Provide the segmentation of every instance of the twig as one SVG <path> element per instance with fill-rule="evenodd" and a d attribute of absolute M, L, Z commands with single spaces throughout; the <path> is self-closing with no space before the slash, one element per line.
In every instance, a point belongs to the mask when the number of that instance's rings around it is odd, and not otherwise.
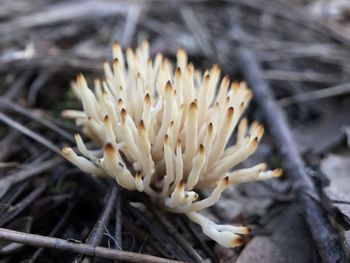
<path fill-rule="evenodd" d="M 206 29 L 200 22 L 196 14 L 190 6 L 184 6 L 180 7 L 179 11 L 182 18 L 190 30 L 193 35 L 193 37 L 204 54 L 213 59 L 217 57 L 217 54 L 215 53 L 215 49 L 212 48 L 209 39 L 208 41 L 209 35 Z"/>
<path fill-rule="evenodd" d="M 90 245 L 70 242 L 62 239 L 43 236 L 41 235 L 24 233 L 3 228 L 0 228 L 0 239 L 19 243 L 31 246 L 41 247 L 48 248 L 52 248 L 58 250 L 66 251 L 74 253 L 80 253 L 88 256 L 99 257 L 107 259 L 115 259 L 124 261 L 129 262 L 144 262 L 149 263 L 160 262 L 158 263 L 181 262 L 153 256 L 130 252 L 121 251 L 102 247 L 95 247 Z"/>
<path fill-rule="evenodd" d="M 21 124 L 15 121 L 9 117 L 4 114 L 0 112 L 0 121 L 17 130 L 24 134 L 43 145 L 54 152 L 58 154 L 60 154 L 60 152 L 59 148 L 54 145 L 53 143 L 46 139 L 42 136 L 32 131 Z"/>
<path fill-rule="evenodd" d="M 57 56 L 37 57 L 30 59 L 17 59 L 4 62 L 0 63 L 0 75 L 9 72 L 7 71 L 15 72 L 19 72 L 32 70 L 45 69 L 50 68 L 57 72 L 61 71 L 65 72 L 69 69 L 70 70 L 80 70 L 87 71 L 95 73 L 101 73 L 101 69 L 99 65 L 102 61 L 95 61 L 87 58 L 83 59 L 75 57 L 66 57 L 62 56 Z"/>
<path fill-rule="evenodd" d="M 123 33 L 121 39 L 121 44 L 124 46 L 130 45 L 132 43 L 132 39 L 135 33 L 137 26 L 138 23 L 142 14 L 145 14 L 144 9 L 145 7 L 141 4 L 138 2 L 134 2 L 136 3 L 131 3 L 128 9 L 126 17 L 125 25 L 123 29 Z"/>
<path fill-rule="evenodd" d="M 107 226 L 112 214 L 113 209 L 115 204 L 117 192 L 117 187 L 113 186 L 112 186 L 109 191 L 105 196 L 105 203 L 101 213 L 97 221 L 86 242 L 86 244 L 94 246 L 98 246 L 101 243 L 105 229 L 106 225 Z M 79 256 L 73 261 L 76 262 L 80 262 L 82 258 Z"/>
<path fill-rule="evenodd" d="M 277 17 L 313 31 L 316 32 L 329 39 L 335 40 L 340 42 L 347 46 L 350 46 L 350 41 L 348 37 L 336 31 L 328 25 L 317 20 L 312 18 L 299 10 L 298 10 L 292 6 L 288 5 L 284 2 L 269 1 L 255 0 L 235 0 L 234 3 L 239 5 L 246 6 L 256 10 L 267 12 Z M 228 2 L 233 2 L 232 0 Z M 269 5 L 269 8 L 266 6 Z"/>
<path fill-rule="evenodd" d="M 142 221 L 142 223 L 146 228 L 160 243 L 164 245 L 164 249 L 168 252 L 170 252 L 175 256 L 178 258 L 187 262 L 192 262 L 192 260 L 182 248 L 173 238 L 174 237 L 170 236 L 161 229 L 158 224 L 156 224 L 153 220 L 152 222 L 147 218 L 137 209 L 133 207 L 132 207 L 128 204 L 126 204 L 127 209 L 128 207 L 128 212 L 138 219 Z"/>
<path fill-rule="evenodd" d="M 46 183 L 44 182 L 43 182 L 33 191 L 28 195 L 20 202 L 16 204 L 16 205 L 9 208 L 7 212 L 3 213 L 0 218 L 0 226 L 4 226 L 4 225 L 12 220 L 19 214 L 29 205 L 37 198 L 38 198 L 40 194 L 44 191 L 46 187 Z"/>
<path fill-rule="evenodd" d="M 28 103 L 30 106 L 34 106 L 35 105 L 37 101 L 37 97 L 40 90 L 40 89 L 44 87 L 44 86 L 50 79 L 54 74 L 54 71 L 47 70 L 43 70 L 43 71 L 31 84 L 29 88 L 27 97 Z"/>
<path fill-rule="evenodd" d="M 200 263 L 204 261 L 192 246 L 177 230 L 168 220 L 164 215 L 164 214 L 160 212 L 155 209 L 147 202 L 145 202 L 147 206 L 160 222 L 164 225 L 165 229 L 169 232 L 170 236 L 172 236 L 176 239 L 177 243 L 181 246 L 194 261 Z"/>
<path fill-rule="evenodd" d="M 66 222 L 70 216 L 77 203 L 76 199 L 74 202 L 71 202 L 66 210 L 56 225 L 52 230 L 49 235 L 51 237 L 55 235 L 59 232 Z M 37 250 L 33 255 L 32 258 L 27 262 L 29 263 L 33 263 L 38 259 L 45 248 L 42 248 L 42 247 L 38 249 Z"/>
<path fill-rule="evenodd" d="M 180 216 L 179 221 L 182 224 L 191 232 L 198 244 L 206 254 L 212 261 L 213 263 L 217 263 L 219 262 L 218 259 L 213 252 L 207 245 L 203 240 L 204 239 L 200 238 L 197 232 L 194 228 L 192 224 L 187 222 L 187 220 L 184 216 Z"/>
<path fill-rule="evenodd" d="M 20 133 L 16 131 L 11 131 L 1 139 L 0 144 L 0 149 L 2 149 L 0 152 L 0 161 L 4 160 L 14 152 L 15 152 L 17 147 L 14 145 L 14 143 L 18 138 L 20 135 Z M 11 146 L 15 146 L 15 147 L 9 147 Z"/>
<path fill-rule="evenodd" d="M 68 133 L 64 130 L 53 123 L 49 121 L 44 118 L 40 118 L 36 116 L 26 109 L 12 101 L 0 96 L 0 109 L 2 104 L 5 107 L 10 109 L 27 117 L 41 124 L 42 125 L 47 127 L 71 142 L 75 143 L 75 141 L 72 135 Z"/>
<path fill-rule="evenodd" d="M 0 162 L 0 169 L 7 168 L 11 168 L 16 167 L 20 164 L 17 162 Z"/>
<path fill-rule="evenodd" d="M 19 196 L 25 191 L 29 184 L 29 181 L 16 185 L 12 188 L 10 190 L 6 195 L 0 198 L 2 204 L 6 204 L 7 205 L 0 206 L 0 215 L 4 213 L 8 208 L 8 207 L 12 205 L 12 203 L 16 201 Z"/>
<path fill-rule="evenodd" d="M 13 83 L 10 84 L 11 88 L 10 88 L 5 92 L 3 96 L 8 99 L 16 99 L 21 93 L 21 91 L 24 87 L 26 83 L 29 79 L 32 74 L 32 72 L 28 71 L 26 71 L 23 73 L 14 80 Z M 11 68 L 7 68 L 10 70 L 11 70 Z"/>
<path fill-rule="evenodd" d="M 123 233 L 131 235 L 136 239 L 141 242 L 143 242 L 147 241 L 148 242 L 144 243 L 148 248 L 149 250 L 159 254 L 162 257 L 168 258 L 171 256 L 164 248 L 164 244 L 157 242 L 152 238 L 150 234 L 146 233 L 144 229 L 142 229 L 131 220 L 130 221 L 127 214 L 124 218 L 123 223 Z M 142 250 L 139 249 L 140 254 Z"/>
<path fill-rule="evenodd" d="M 238 63 L 245 78 L 255 94 L 256 102 L 264 113 L 268 125 L 271 133 L 275 139 L 277 147 L 284 161 L 284 167 L 294 184 L 295 189 L 298 200 L 304 210 L 305 216 L 311 232 L 323 262 L 325 263 L 336 262 L 340 263 L 345 261 L 345 254 L 340 243 L 338 236 L 331 224 L 324 209 L 318 201 L 318 193 L 311 179 L 307 174 L 302 160 L 298 153 L 295 143 L 292 138 L 291 130 L 284 119 L 281 111 L 274 100 L 272 94 L 263 78 L 261 70 L 251 50 L 240 46 L 236 50 L 238 59 Z"/>
<path fill-rule="evenodd" d="M 116 242 L 115 247 L 117 249 L 121 249 L 122 247 L 122 214 L 121 207 L 122 199 L 121 190 L 120 187 L 117 196 L 115 214 L 115 238 Z"/>
<path fill-rule="evenodd" d="M 263 77 L 264 79 L 271 80 L 293 81 L 302 82 L 309 82 L 325 84 L 330 84 L 339 83 L 340 81 L 340 77 L 336 75 L 332 74 L 319 73 L 315 72 L 295 72 L 279 70 L 264 70 L 262 71 Z"/>
<path fill-rule="evenodd" d="M 345 83 L 338 85 L 324 89 L 321 89 L 313 91 L 300 94 L 286 98 L 281 99 L 277 102 L 281 107 L 285 107 L 298 102 L 303 102 L 325 98 L 350 93 L 350 83 Z"/>
<path fill-rule="evenodd" d="M 29 168 L 24 169 L 16 173 L 12 174 L 9 175 L 1 179 L 0 180 L 0 198 L 4 195 L 11 186 L 21 181 L 28 179 L 33 176 L 50 169 L 58 164 L 64 160 L 58 156 L 57 158 L 51 159 L 40 164 L 38 164 Z"/>
<path fill-rule="evenodd" d="M 62 23 L 77 22 L 86 19 L 99 19 L 107 17 L 114 17 L 125 12 L 126 6 L 124 2 L 115 3 L 108 1 L 101 1 L 97 2 L 93 1 L 89 1 L 85 3 L 77 2 L 72 2 L 66 3 L 55 3 L 48 6 L 43 9 L 38 9 L 34 12 L 28 15 L 22 15 L 18 14 L 15 19 L 8 22 L 3 22 L 0 26 L 0 31 L 2 34 L 11 33 L 13 29 L 17 31 L 22 30 L 30 30 L 31 28 L 47 26 L 53 26 Z"/>
<path fill-rule="evenodd" d="M 117 192 L 117 187 L 113 186 L 106 195 L 105 198 L 105 204 L 103 208 L 100 216 L 91 234 L 93 234 L 88 238 L 87 243 L 91 245 L 96 246 L 100 244 L 103 236 L 103 232 L 105 231 L 105 225 L 106 227 L 109 221 L 115 204 Z"/>

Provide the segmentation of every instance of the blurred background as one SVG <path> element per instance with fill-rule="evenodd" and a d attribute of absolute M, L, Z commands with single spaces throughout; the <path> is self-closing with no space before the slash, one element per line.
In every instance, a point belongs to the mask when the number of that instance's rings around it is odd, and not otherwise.
<path fill-rule="evenodd" d="M 60 116 L 62 109 L 81 108 L 70 89 L 70 83 L 80 71 L 91 81 L 97 77 L 103 77 L 102 62 L 112 60 L 111 46 L 117 41 L 124 47 L 134 48 L 144 40 L 149 40 L 152 58 L 159 52 L 174 61 L 178 48 L 184 48 L 195 66 L 203 70 L 213 64 L 219 64 L 224 74 L 228 74 L 232 80 L 244 80 L 236 51 L 238 46 L 243 46 L 252 51 L 273 94 L 276 102 L 283 111 L 292 130 L 294 141 L 305 162 L 310 177 L 332 205 L 329 212 L 339 223 L 340 235 L 345 246 L 349 245 L 350 235 L 343 229 L 349 229 L 350 201 L 350 154 L 349 150 L 350 120 L 350 2 L 346 0 L 283 0 L 187 1 L 103 1 L 1 0 L 0 23 L 0 226 L 20 231 L 77 240 L 89 240 L 101 212 L 112 195 L 116 209 L 105 229 L 101 244 L 126 250 L 186 261 L 192 257 L 174 252 L 176 244 L 165 245 L 158 236 L 167 232 L 167 227 L 162 222 L 154 221 L 159 215 L 152 213 L 140 219 L 139 213 L 126 202 L 135 198 L 128 193 L 121 194 L 107 183 L 85 175 L 58 157 L 57 152 L 62 146 L 74 144 L 72 134 L 79 131 L 73 124 Z M 209 213 L 211 217 L 223 222 L 253 225 L 255 230 L 244 247 L 237 249 L 224 249 L 202 236 L 194 225 L 187 228 L 187 222 L 181 217 L 168 218 L 179 232 L 193 245 L 199 257 L 193 256 L 191 261 L 226 262 L 319 262 L 319 254 L 313 242 L 308 228 L 295 200 L 292 183 L 287 179 L 233 187 Z M 1 262 L 19 262 L 24 259 L 33 262 L 54 262 L 83 261 L 83 256 L 60 251 L 35 249 L 8 242 L 0 242 Z M 282 165 L 272 136 L 267 133 L 259 150 L 245 165 L 265 161 L 275 168 Z M 260 98 L 256 96 L 247 114 L 250 120 L 264 121 L 264 116 L 255 103 Z M 122 228 L 118 242 L 112 238 L 117 221 Z M 109 262 L 98 258 L 95 262 Z"/>

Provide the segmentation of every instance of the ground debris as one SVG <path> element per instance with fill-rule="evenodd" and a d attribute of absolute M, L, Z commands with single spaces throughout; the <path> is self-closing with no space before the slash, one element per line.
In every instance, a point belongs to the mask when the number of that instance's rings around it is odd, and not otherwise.
<path fill-rule="evenodd" d="M 296 262 L 301 263 L 306 263 L 319 262 L 318 258 L 305 222 L 297 206 L 295 205 L 291 205 L 285 209 L 282 213 L 271 221 L 264 229 L 272 234 L 268 235 L 262 236 L 255 236 L 247 245 L 243 250 L 235 263 L 247 263 L 251 262 L 268 263 L 292 263 Z"/>

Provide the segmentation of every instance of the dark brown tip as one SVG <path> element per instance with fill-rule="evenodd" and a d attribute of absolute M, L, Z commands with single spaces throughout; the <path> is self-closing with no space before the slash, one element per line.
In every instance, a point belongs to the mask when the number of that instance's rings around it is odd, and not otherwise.
<path fill-rule="evenodd" d="M 185 187 L 185 183 L 184 180 L 180 180 L 178 184 L 178 188 L 182 189 L 183 188 Z"/>
<path fill-rule="evenodd" d="M 169 137 L 167 133 L 164 137 L 164 143 L 167 144 L 169 139 Z"/>
<path fill-rule="evenodd" d="M 182 73 L 180 68 L 178 66 L 175 71 L 175 75 L 176 77 L 180 77 Z"/>
<path fill-rule="evenodd" d="M 240 236 L 238 236 L 233 239 L 232 240 L 232 247 L 242 246 L 244 243 L 244 239 Z"/>
<path fill-rule="evenodd" d="M 85 82 L 85 80 L 84 75 L 80 72 L 77 74 L 76 81 L 78 83 L 78 87 L 79 86 Z"/>
<path fill-rule="evenodd" d="M 190 110 L 193 111 L 198 109 L 197 103 L 195 99 L 193 102 L 192 101 L 189 107 Z"/>
<path fill-rule="evenodd" d="M 253 139 L 250 143 L 250 147 L 252 147 L 252 149 L 256 149 L 258 147 L 258 143 L 259 141 L 258 137 L 257 137 L 253 138 Z"/>
<path fill-rule="evenodd" d="M 208 133 L 212 133 L 213 129 L 213 125 L 211 121 L 208 126 Z"/>
<path fill-rule="evenodd" d="M 274 170 L 274 172 L 277 178 L 278 177 L 279 177 L 283 175 L 283 170 L 280 168 L 278 168 Z"/>
<path fill-rule="evenodd" d="M 123 108 L 120 113 L 121 114 L 122 124 L 125 124 L 126 119 L 127 115 L 127 113 L 125 109 Z"/>
<path fill-rule="evenodd" d="M 227 175 L 224 179 L 224 182 L 226 186 L 229 184 L 229 178 Z"/>
<path fill-rule="evenodd" d="M 177 145 L 180 146 L 181 146 L 182 141 L 180 140 L 182 139 L 178 139 L 177 141 Z"/>
<path fill-rule="evenodd" d="M 109 121 L 109 117 L 110 116 L 106 115 L 104 117 L 104 122 L 108 122 Z"/>
<path fill-rule="evenodd" d="M 140 131 L 141 130 L 145 130 L 144 120 L 143 122 L 142 118 L 139 124 Z"/>
<path fill-rule="evenodd" d="M 171 92 L 173 88 L 172 89 L 172 85 L 170 81 L 171 80 L 168 80 L 165 86 L 165 92 Z"/>
<path fill-rule="evenodd" d="M 111 143 L 107 143 L 104 147 L 104 150 L 107 155 L 113 155 L 114 153 L 114 148 L 112 144 Z"/>
<path fill-rule="evenodd" d="M 200 154 L 204 154 L 205 152 L 205 148 L 203 144 L 200 144 L 199 148 L 199 152 Z"/>
<path fill-rule="evenodd" d="M 229 107 L 227 111 L 227 114 L 229 118 L 232 118 L 234 114 L 234 108 L 233 107 Z"/>
<path fill-rule="evenodd" d="M 141 172 L 140 171 L 136 171 L 135 176 L 135 177 L 139 179 L 140 177 L 141 179 Z"/>
<path fill-rule="evenodd" d="M 151 94 L 147 93 L 144 98 L 145 103 L 149 104 L 150 105 L 151 104 L 151 100 L 150 95 Z"/>

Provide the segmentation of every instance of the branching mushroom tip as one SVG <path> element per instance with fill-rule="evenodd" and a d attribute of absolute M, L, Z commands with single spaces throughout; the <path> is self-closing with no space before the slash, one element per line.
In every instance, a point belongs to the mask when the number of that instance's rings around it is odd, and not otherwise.
<path fill-rule="evenodd" d="M 95 80 L 93 90 L 89 88 L 84 76 L 80 73 L 72 85 L 74 93 L 82 103 L 83 111 L 66 110 L 61 114 L 65 117 L 74 119 L 77 125 L 82 126 L 82 131 L 97 144 L 102 146 L 103 151 L 89 151 L 80 135 L 74 135 L 80 156 L 70 148 L 64 148 L 61 153 L 65 158 L 85 172 L 98 176 L 109 176 L 115 179 L 120 186 L 130 190 L 144 192 L 154 200 L 160 201 L 164 208 L 175 213 L 183 213 L 191 220 L 200 225 L 206 235 L 225 247 L 241 246 L 243 242 L 242 236 L 249 233 L 248 228 L 229 225 L 218 225 L 198 212 L 213 205 L 219 200 L 223 191 L 231 185 L 281 176 L 282 169 L 266 171 L 266 164 L 259 164 L 253 167 L 235 170 L 231 169 L 244 161 L 255 152 L 264 131 L 262 126 L 254 121 L 249 127 L 247 119 L 240 120 L 252 97 L 252 93 L 244 82 L 239 83 L 235 82 L 231 83 L 227 75 L 220 81 L 220 68 L 216 65 L 202 73 L 189 64 L 187 56 L 183 49 L 178 50 L 176 67 L 160 54 L 156 55 L 154 62 L 149 57 L 149 44 L 145 42 L 134 51 L 128 48 L 124 56 L 119 43 L 113 46 L 113 64 L 104 63 L 105 81 Z M 198 191 L 204 188 L 212 190 L 210 195 L 199 201 Z M 236 144 L 228 146 L 231 134 L 237 129 Z"/>

